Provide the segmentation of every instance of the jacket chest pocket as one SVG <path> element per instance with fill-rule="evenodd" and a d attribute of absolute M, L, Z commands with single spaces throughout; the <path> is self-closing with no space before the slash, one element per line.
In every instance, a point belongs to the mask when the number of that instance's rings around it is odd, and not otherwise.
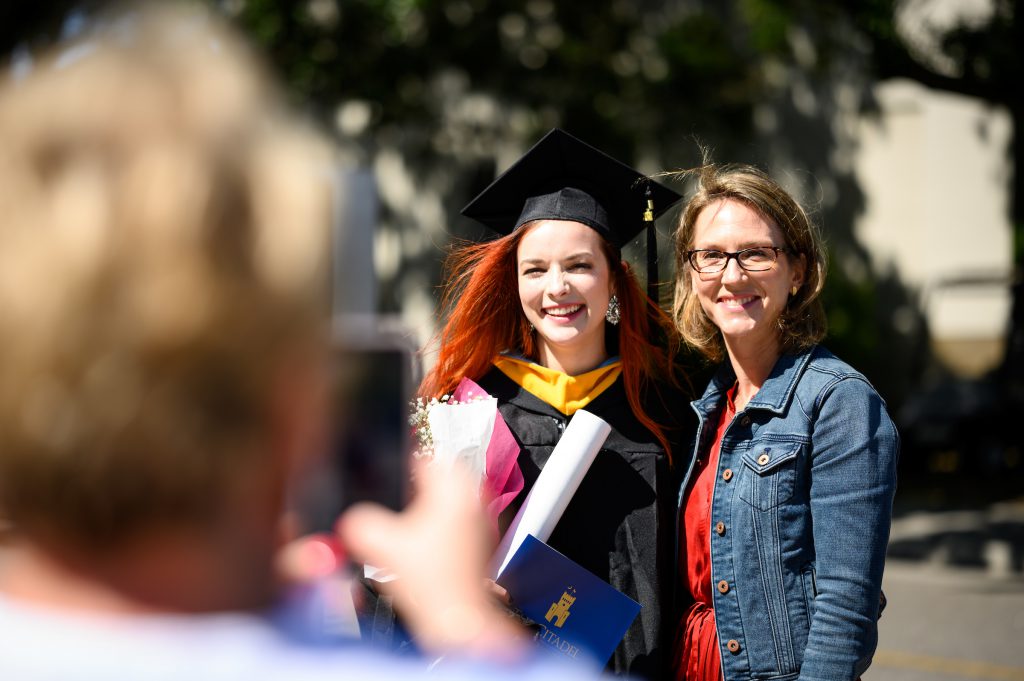
<path fill-rule="evenodd" d="M 787 501 L 793 496 L 796 477 L 796 469 L 800 447 L 799 443 L 765 443 L 753 447 L 742 455 L 744 470 L 739 491 L 740 498 L 755 508 L 764 511 L 771 509 Z"/>

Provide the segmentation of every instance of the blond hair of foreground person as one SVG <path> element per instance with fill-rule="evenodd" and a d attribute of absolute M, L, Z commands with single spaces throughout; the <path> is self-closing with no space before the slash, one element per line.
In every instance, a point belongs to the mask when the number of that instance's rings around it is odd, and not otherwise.
<path fill-rule="evenodd" d="M 426 673 L 426 660 L 393 658 L 357 643 L 332 649 L 301 647 L 265 613 L 281 592 L 275 562 L 282 546 L 279 524 L 289 487 L 322 438 L 331 163 L 329 144 L 286 110 L 246 46 L 208 14 L 177 6 L 97 18 L 89 35 L 34 61 L 28 73 L 0 83 L 0 512 L 14 527 L 0 566 L 0 678 L 194 679 L 415 678 Z M 445 678 L 591 678 L 588 666 L 567 667 L 531 652 L 486 599 L 482 586 L 484 533 L 466 507 L 444 502 L 470 495 L 428 488 L 404 515 L 363 508 L 340 525 L 352 551 L 366 561 L 381 556 L 407 576 L 408 593 L 432 593 L 419 601 L 395 593 L 428 649 L 445 654 Z"/>

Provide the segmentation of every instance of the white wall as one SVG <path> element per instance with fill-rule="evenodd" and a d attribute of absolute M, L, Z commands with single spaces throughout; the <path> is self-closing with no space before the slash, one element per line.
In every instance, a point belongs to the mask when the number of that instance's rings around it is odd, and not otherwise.
<path fill-rule="evenodd" d="M 1010 301 L 1008 285 L 1012 263 L 1012 232 L 1009 217 L 1009 164 L 1007 153 L 1012 127 L 1008 113 L 966 97 L 929 90 L 914 82 L 897 80 L 875 86 L 881 115 L 861 118 L 858 125 L 858 147 L 855 164 L 857 177 L 867 197 L 865 212 L 856 224 L 857 236 L 873 255 L 876 270 L 895 269 L 903 281 L 917 291 L 932 334 L 933 345 L 992 355 L 981 364 L 989 364 L 997 360 L 1008 321 Z M 978 358 L 949 358 L 953 365 L 960 365 L 971 374 L 991 367 L 978 366 Z"/>

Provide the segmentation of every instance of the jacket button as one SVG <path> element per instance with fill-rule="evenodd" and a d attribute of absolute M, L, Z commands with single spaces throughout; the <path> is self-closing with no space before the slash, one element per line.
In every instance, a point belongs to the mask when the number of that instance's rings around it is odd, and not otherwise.
<path fill-rule="evenodd" d="M 729 652 L 735 654 L 740 651 L 740 645 L 738 641 L 734 639 L 730 639 L 726 644 L 726 646 Z"/>
<path fill-rule="evenodd" d="M 726 528 L 724 522 L 720 521 L 715 524 L 715 531 L 719 536 L 724 535 Z"/>
<path fill-rule="evenodd" d="M 732 477 L 733 476 L 733 472 L 729 469 L 725 469 L 722 473 L 722 477 L 724 481 L 728 482 Z"/>
<path fill-rule="evenodd" d="M 729 583 L 725 580 L 720 580 L 717 585 L 717 588 L 720 593 L 725 594 L 729 591 Z"/>
<path fill-rule="evenodd" d="M 766 453 L 762 453 L 757 459 L 757 463 L 762 466 L 767 464 L 770 460 L 770 456 Z"/>
<path fill-rule="evenodd" d="M 741 421 L 741 425 L 745 426 L 749 426 L 751 424 L 751 420 L 749 416 L 744 416 Z"/>

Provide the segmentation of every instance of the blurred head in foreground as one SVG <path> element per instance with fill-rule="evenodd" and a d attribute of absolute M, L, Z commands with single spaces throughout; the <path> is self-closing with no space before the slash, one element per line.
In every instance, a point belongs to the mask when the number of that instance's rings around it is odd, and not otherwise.
<path fill-rule="evenodd" d="M 273 588 L 270 557 L 278 547 L 277 525 L 289 472 L 319 434 L 320 361 L 324 358 L 330 194 L 327 146 L 285 110 L 245 46 L 200 11 L 146 10 L 104 23 L 80 43 L 35 62 L 27 75 L 0 83 L 0 508 L 21 542 L 75 568 L 88 561 L 91 572 L 118 580 L 139 601 L 183 611 L 248 607 L 264 602 Z"/>

